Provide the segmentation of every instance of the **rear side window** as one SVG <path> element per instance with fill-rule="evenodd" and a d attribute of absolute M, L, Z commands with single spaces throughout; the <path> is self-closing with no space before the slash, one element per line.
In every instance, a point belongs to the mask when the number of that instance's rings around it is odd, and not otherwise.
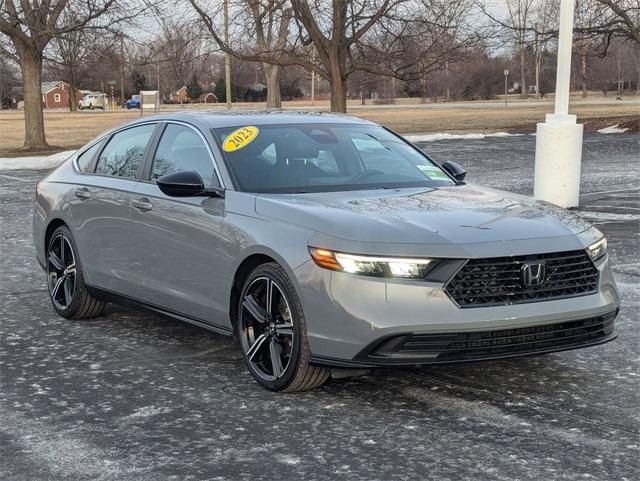
<path fill-rule="evenodd" d="M 214 166 L 206 145 L 198 133 L 189 127 L 176 124 L 168 124 L 158 145 L 154 158 L 151 179 L 155 180 L 164 175 L 180 171 L 192 170 L 196 172 L 202 177 L 206 188 L 211 188 L 214 177 Z"/>
<path fill-rule="evenodd" d="M 156 127 L 155 123 L 141 126 L 130 128 L 115 134 L 109 141 L 105 148 L 101 153 L 97 163 L 96 170 L 97 174 L 129 178 L 135 178 L 139 167 L 150 139 Z"/>
<path fill-rule="evenodd" d="M 102 146 L 105 141 L 100 141 L 93 145 L 93 146 L 86 150 L 77 157 L 77 163 L 81 171 L 86 172 L 90 166 L 93 159 Z"/>

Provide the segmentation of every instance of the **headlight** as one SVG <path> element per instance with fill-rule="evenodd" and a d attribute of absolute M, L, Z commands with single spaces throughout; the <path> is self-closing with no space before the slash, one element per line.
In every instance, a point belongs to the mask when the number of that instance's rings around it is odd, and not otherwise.
<path fill-rule="evenodd" d="M 587 247 L 587 251 L 592 261 L 596 260 L 603 256 L 606 252 L 607 248 L 607 241 L 605 237 L 604 237 L 599 240 L 595 242 Z"/>
<path fill-rule="evenodd" d="M 423 278 L 434 267 L 435 263 L 434 259 L 418 258 L 384 257 L 349 254 L 318 248 L 309 248 L 310 253 L 316 264 L 322 267 L 334 270 L 363 275 L 382 277 Z"/>

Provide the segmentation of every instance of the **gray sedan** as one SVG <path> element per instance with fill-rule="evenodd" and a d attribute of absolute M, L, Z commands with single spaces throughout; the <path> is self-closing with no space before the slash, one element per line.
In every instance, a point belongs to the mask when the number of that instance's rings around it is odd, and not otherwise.
<path fill-rule="evenodd" d="M 517 195 L 464 183 L 465 170 L 453 161 L 439 165 L 400 136 L 370 121 L 329 114 L 266 112 L 249 113 L 189 112 L 143 118 L 99 135 L 38 185 L 33 222 L 37 258 L 46 271 L 52 306 L 64 318 L 87 318 L 100 315 L 107 302 L 127 303 L 238 338 L 250 373 L 264 388 L 280 391 L 298 391 L 318 387 L 330 377 L 360 373 L 374 367 L 449 363 L 545 353 L 600 344 L 616 338 L 614 323 L 620 304 L 602 233 L 569 211 Z"/>

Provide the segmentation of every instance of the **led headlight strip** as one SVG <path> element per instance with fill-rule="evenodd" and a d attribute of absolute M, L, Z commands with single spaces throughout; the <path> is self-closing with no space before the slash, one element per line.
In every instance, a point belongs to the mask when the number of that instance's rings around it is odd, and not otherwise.
<path fill-rule="evenodd" d="M 602 237 L 601 239 L 595 242 L 587 247 L 587 251 L 592 261 L 594 261 L 605 255 L 607 248 L 607 241 L 605 237 Z"/>
<path fill-rule="evenodd" d="M 324 268 L 356 274 L 383 277 L 418 278 L 424 278 L 431 268 L 434 261 L 434 259 L 420 258 L 383 257 L 375 256 L 359 255 L 336 252 L 326 249 L 310 247 L 309 251 L 316 264 Z"/>

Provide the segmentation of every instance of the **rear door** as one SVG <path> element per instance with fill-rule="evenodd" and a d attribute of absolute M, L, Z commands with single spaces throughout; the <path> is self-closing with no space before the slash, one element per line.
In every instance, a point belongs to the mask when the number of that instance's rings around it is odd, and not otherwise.
<path fill-rule="evenodd" d="M 194 127 L 186 124 L 169 122 L 165 125 L 153 153 L 149 156 L 148 165 L 143 180 L 137 185 L 131 209 L 133 262 L 131 268 L 136 281 L 134 296 L 152 305 L 188 316 L 196 320 L 219 325 L 224 317 L 223 296 L 221 292 L 225 280 L 221 274 L 230 261 L 221 255 L 221 244 L 224 198 L 200 197 L 170 197 L 161 192 L 156 183 L 157 179 L 163 175 L 179 171 L 190 170 L 196 171 L 203 179 L 207 188 L 222 186 L 211 151 L 201 133 Z"/>
<path fill-rule="evenodd" d="M 132 259 L 130 236 L 131 223 L 130 210 L 132 195 L 138 182 L 137 176 L 142 170 L 147 149 L 158 123 L 151 123 L 130 127 L 115 133 L 100 144 L 100 150 L 90 162 L 86 173 L 79 175 L 81 182 L 74 190 L 70 208 L 75 236 L 78 244 L 87 284 L 119 293 L 126 294 L 131 288 L 131 280 L 130 267 Z M 78 164 L 89 161 L 81 154 L 77 160 Z"/>

